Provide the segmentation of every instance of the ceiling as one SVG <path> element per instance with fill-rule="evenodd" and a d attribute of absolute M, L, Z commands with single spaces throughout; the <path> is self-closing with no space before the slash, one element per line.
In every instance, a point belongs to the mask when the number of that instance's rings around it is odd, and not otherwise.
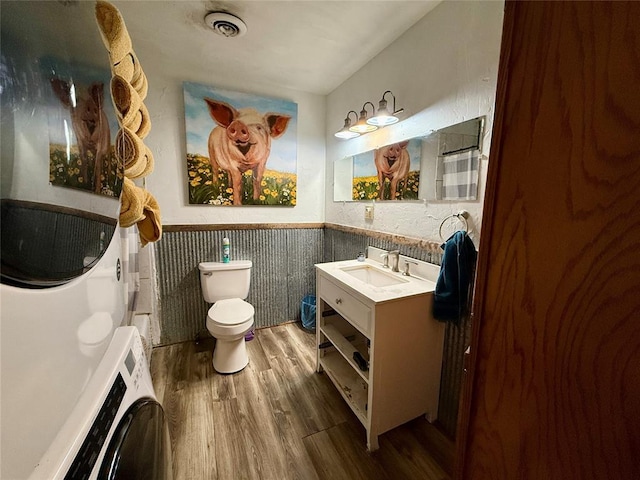
<path fill-rule="evenodd" d="M 136 50 L 143 47 L 146 52 L 157 50 L 159 56 L 153 60 L 168 71 L 179 72 L 200 69 L 204 72 L 215 72 L 216 80 L 230 83 L 239 78 L 253 78 L 256 82 L 324 95 L 331 92 L 436 6 L 441 0 L 331 1 L 294 0 L 286 1 L 255 0 L 251 1 L 164 1 L 112 0 L 122 13 Z M 229 38 L 217 34 L 205 25 L 204 18 L 209 11 L 225 11 L 241 18 L 247 24 L 247 33 L 241 37 Z"/>

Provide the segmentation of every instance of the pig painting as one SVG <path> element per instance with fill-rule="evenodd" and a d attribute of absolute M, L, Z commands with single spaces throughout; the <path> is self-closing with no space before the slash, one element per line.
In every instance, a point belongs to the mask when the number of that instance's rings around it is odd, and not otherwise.
<path fill-rule="evenodd" d="M 289 100 L 224 89 L 195 83 L 184 82 L 184 97 L 186 137 L 186 167 L 188 200 L 190 204 L 218 206 L 272 206 L 295 207 L 297 203 L 297 104 Z"/>
<path fill-rule="evenodd" d="M 408 141 L 404 141 L 382 147 L 376 150 L 374 160 L 378 177 L 380 199 L 383 199 L 384 185 L 385 179 L 389 179 L 390 183 L 390 192 L 389 199 L 392 200 L 396 199 L 396 194 L 398 185 L 401 181 L 406 189 L 410 166 L 410 156 L 407 150 Z"/>
<path fill-rule="evenodd" d="M 264 171 L 271 151 L 271 142 L 284 134 L 291 118 L 288 114 L 268 113 L 261 114 L 255 109 L 246 107 L 237 109 L 225 102 L 204 97 L 210 115 L 216 124 L 209 136 L 208 142 L 209 160 L 214 173 L 220 169 L 226 171 L 228 178 L 228 183 L 233 189 L 233 205 L 242 205 L 243 195 L 242 176 L 245 171 L 252 170 L 253 200 L 264 198 L 262 188 Z"/>

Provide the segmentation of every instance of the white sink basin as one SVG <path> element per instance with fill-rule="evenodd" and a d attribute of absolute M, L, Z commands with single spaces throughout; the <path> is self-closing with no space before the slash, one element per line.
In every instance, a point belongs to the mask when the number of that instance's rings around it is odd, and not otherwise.
<path fill-rule="evenodd" d="M 340 268 L 342 271 L 352 276 L 360 281 L 375 287 L 382 287 L 400 284 L 409 282 L 407 280 L 367 264 L 360 265 Z"/>

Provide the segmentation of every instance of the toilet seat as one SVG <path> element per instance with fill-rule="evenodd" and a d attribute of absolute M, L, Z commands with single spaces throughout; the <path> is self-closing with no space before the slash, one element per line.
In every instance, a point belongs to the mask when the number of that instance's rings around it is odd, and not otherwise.
<path fill-rule="evenodd" d="M 233 298 L 218 301 L 209 309 L 208 314 L 209 319 L 221 326 L 233 326 L 241 324 L 253 319 L 255 311 L 252 305 L 239 298 Z"/>

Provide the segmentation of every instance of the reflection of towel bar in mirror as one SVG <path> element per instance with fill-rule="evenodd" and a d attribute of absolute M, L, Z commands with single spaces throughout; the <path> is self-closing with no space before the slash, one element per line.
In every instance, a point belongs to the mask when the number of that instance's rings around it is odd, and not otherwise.
<path fill-rule="evenodd" d="M 472 150 L 477 149 L 477 147 L 467 147 L 458 149 L 448 151 L 442 154 L 442 156 L 447 156 Z"/>
<path fill-rule="evenodd" d="M 442 228 L 447 220 L 455 218 L 459 220 L 464 226 L 464 231 L 468 233 L 468 223 L 467 219 L 470 213 L 465 210 L 458 211 L 460 212 L 452 214 L 446 216 L 442 221 L 439 228 L 439 235 L 440 239 L 444 241 L 442 233 Z"/>
<path fill-rule="evenodd" d="M 469 150 L 480 149 L 483 126 L 483 119 L 475 119 L 442 129 L 439 132 L 444 139 L 440 147 L 439 155 L 446 156 L 464 152 Z M 451 143 L 447 142 L 449 137 L 454 139 Z"/>

